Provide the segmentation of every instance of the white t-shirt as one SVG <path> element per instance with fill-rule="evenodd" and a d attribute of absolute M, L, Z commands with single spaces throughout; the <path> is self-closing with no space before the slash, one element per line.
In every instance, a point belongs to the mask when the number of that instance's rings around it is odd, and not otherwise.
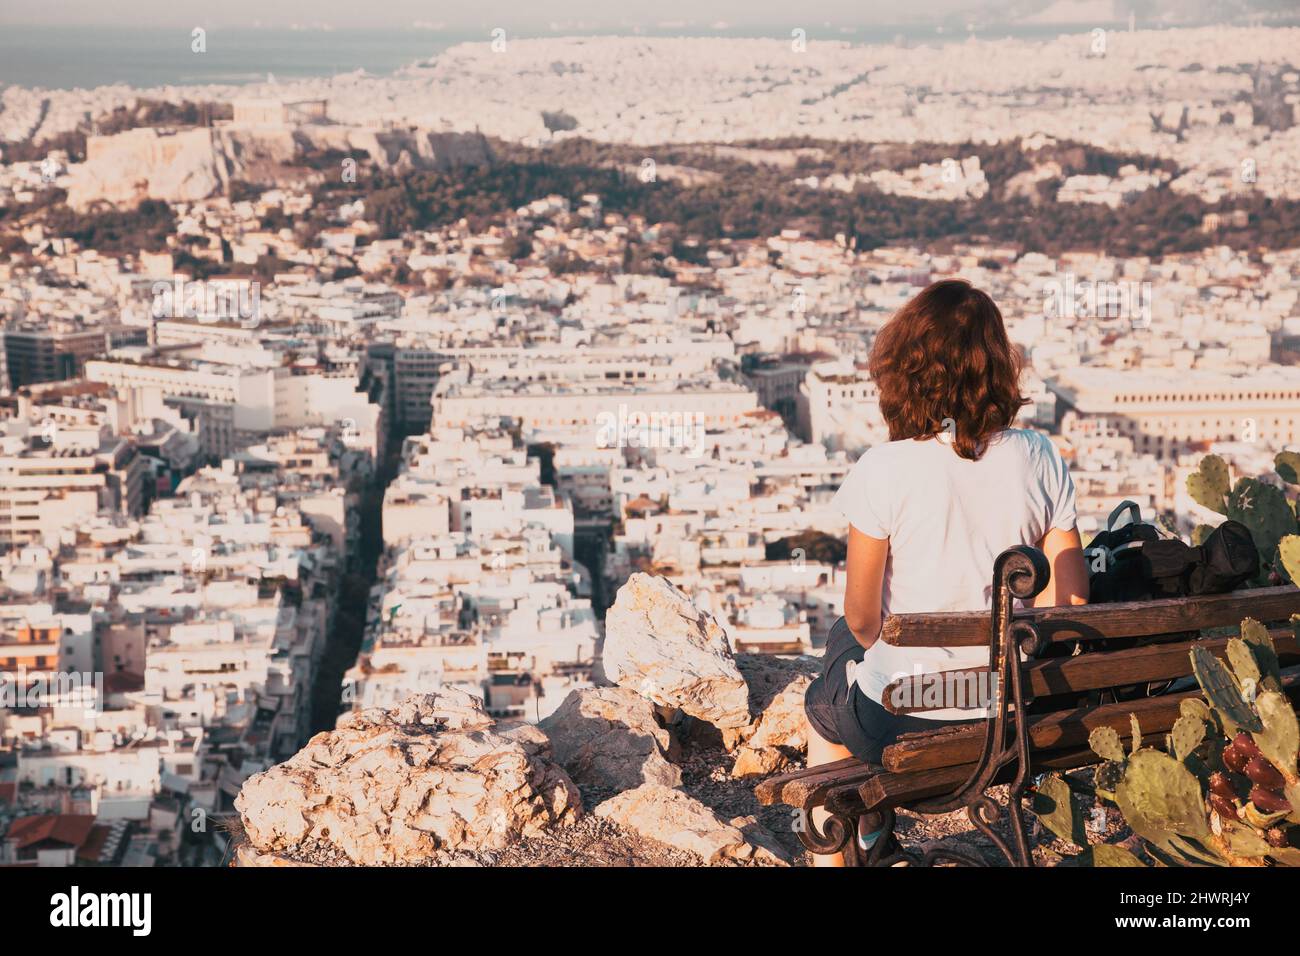
<path fill-rule="evenodd" d="M 1001 552 L 1017 544 L 1037 545 L 1050 528 L 1072 530 L 1077 520 L 1074 484 L 1058 451 L 1048 437 L 1030 430 L 1010 429 L 993 437 L 979 461 L 964 460 L 953 449 L 946 433 L 929 440 L 902 440 L 874 446 L 862 455 L 833 499 L 834 506 L 864 535 L 890 540 L 883 584 L 882 619 L 892 613 L 984 610 L 991 607 L 993 563 Z M 877 639 L 852 676 L 865 694 L 879 703 L 888 684 L 904 676 L 988 665 L 988 646 L 944 648 L 893 647 Z M 985 715 L 979 708 L 949 708 L 916 713 L 930 719 L 966 719 Z"/>

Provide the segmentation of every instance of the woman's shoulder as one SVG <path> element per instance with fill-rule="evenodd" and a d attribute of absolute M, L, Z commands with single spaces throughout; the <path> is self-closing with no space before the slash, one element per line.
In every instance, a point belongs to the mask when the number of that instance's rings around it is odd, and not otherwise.
<path fill-rule="evenodd" d="M 1036 472 L 1058 473 L 1065 467 L 1061 451 L 1050 435 L 1033 429 L 1012 428 L 1001 433 L 998 445 L 1004 449 L 1003 454 L 1008 453 L 1022 460 L 1029 470 Z"/>
<path fill-rule="evenodd" d="M 999 443 L 1031 455 L 1045 455 L 1053 457 L 1059 457 L 1059 450 L 1049 434 L 1028 428 L 1009 428 L 999 434 Z"/>
<path fill-rule="evenodd" d="M 875 444 L 863 451 L 858 459 L 858 463 L 864 467 L 875 466 L 894 467 L 910 459 L 923 457 L 937 447 L 944 447 L 934 440 L 900 439 Z"/>

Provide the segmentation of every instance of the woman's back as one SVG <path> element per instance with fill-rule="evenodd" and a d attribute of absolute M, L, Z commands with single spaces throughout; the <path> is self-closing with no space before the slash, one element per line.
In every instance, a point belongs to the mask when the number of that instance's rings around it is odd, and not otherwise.
<path fill-rule="evenodd" d="M 958 456 L 945 434 L 929 439 L 906 439 L 875 446 L 863 454 L 833 501 L 858 531 L 873 538 L 889 539 L 889 550 L 881 596 L 881 618 L 890 613 L 981 610 L 990 606 L 993 565 L 998 554 L 1016 544 L 1036 545 L 1050 529 L 1073 530 L 1076 520 L 1074 487 L 1062 458 L 1048 437 L 1032 431 L 1009 428 L 991 437 L 977 461 Z M 857 668 L 857 683 L 869 697 L 879 702 L 885 686 L 899 676 L 987 664 L 987 648 L 895 648 L 876 641 Z M 955 709 L 928 715 L 940 720 L 971 715 Z"/>

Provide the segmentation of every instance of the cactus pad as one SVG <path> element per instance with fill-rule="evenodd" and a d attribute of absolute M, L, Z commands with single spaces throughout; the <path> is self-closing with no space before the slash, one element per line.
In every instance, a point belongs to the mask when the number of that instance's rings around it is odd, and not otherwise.
<path fill-rule="evenodd" d="M 1281 691 L 1281 680 L 1280 667 L 1275 647 L 1266 627 L 1252 618 L 1246 618 L 1241 625 L 1241 639 L 1249 648 L 1252 653 L 1255 664 L 1261 675 L 1260 684 L 1262 689 Z"/>
<path fill-rule="evenodd" d="M 1187 480 L 1187 487 L 1190 495 L 1196 502 L 1206 508 L 1222 514 L 1226 514 L 1226 503 L 1223 495 L 1216 492 L 1210 484 L 1198 473 L 1192 473 Z"/>
<path fill-rule="evenodd" d="M 1087 847 L 1088 841 L 1084 824 L 1084 817 L 1078 802 L 1064 778 L 1057 774 L 1048 774 L 1036 786 L 1031 805 L 1033 811 L 1045 827 L 1058 837 L 1081 847 Z"/>
<path fill-rule="evenodd" d="M 1226 654 L 1234 676 L 1246 697 L 1251 697 L 1249 687 L 1257 692 L 1262 675 L 1251 648 L 1241 638 L 1233 638 L 1227 643 Z"/>
<path fill-rule="evenodd" d="M 1122 779 L 1116 789 L 1116 802 L 1132 830 L 1140 836 L 1158 846 L 1169 847 L 1175 835 L 1201 840 L 1210 834 L 1204 799 L 1199 781 L 1176 759 L 1155 749 L 1146 748 L 1131 754 Z"/>
<path fill-rule="evenodd" d="M 1275 565 L 1278 546 L 1283 537 L 1296 532 L 1298 526 L 1296 515 L 1281 489 L 1253 478 L 1242 478 L 1228 495 L 1228 517 L 1239 521 L 1248 528 L 1263 561 Z"/>
<path fill-rule="evenodd" d="M 1227 508 L 1225 499 L 1230 487 L 1228 468 L 1223 459 L 1216 455 L 1209 455 L 1201 461 L 1197 472 L 1190 474 L 1187 481 L 1188 491 L 1197 503 L 1221 514 L 1227 514 Z"/>
<path fill-rule="evenodd" d="M 1282 538 L 1279 543 L 1279 559 L 1280 569 L 1291 583 L 1300 585 L 1300 535 L 1291 534 Z"/>
<path fill-rule="evenodd" d="M 1093 867 L 1145 867 L 1144 863 L 1133 854 L 1121 847 L 1109 844 L 1100 844 L 1090 847 L 1087 853 L 1087 860 Z"/>
<path fill-rule="evenodd" d="M 1090 748 L 1099 756 L 1108 761 L 1123 762 L 1126 756 L 1118 733 L 1112 727 L 1098 727 L 1091 731 L 1088 739 Z"/>
<path fill-rule="evenodd" d="M 1208 724 L 1213 724 L 1212 712 L 1205 702 L 1197 698 L 1185 698 L 1180 702 L 1179 711 L 1181 716 L 1194 717 L 1199 719 Z"/>
<path fill-rule="evenodd" d="M 1123 777 L 1123 764 L 1115 761 L 1107 761 L 1098 765 L 1094 773 L 1094 788 L 1098 795 L 1113 801 L 1115 788 Z"/>
<path fill-rule="evenodd" d="M 1223 840 L 1229 850 L 1234 856 L 1261 859 L 1269 854 L 1272 848 L 1258 831 L 1252 828 L 1238 825 L 1227 825 L 1223 831 Z"/>
<path fill-rule="evenodd" d="M 1174 724 L 1169 735 L 1173 755 L 1180 760 L 1184 760 L 1193 753 L 1205 738 L 1206 729 L 1205 722 L 1195 717 L 1181 716 Z"/>
<path fill-rule="evenodd" d="M 1211 707 L 1217 711 L 1224 722 L 1233 726 L 1229 729 L 1238 728 L 1249 731 L 1262 730 L 1262 725 L 1252 709 L 1243 700 L 1240 689 L 1226 667 L 1203 647 L 1194 646 L 1190 653 L 1194 674 Z"/>
<path fill-rule="evenodd" d="M 1282 451 L 1275 456 L 1275 469 L 1282 480 L 1290 484 L 1300 484 L 1300 453 L 1292 451 Z"/>
<path fill-rule="evenodd" d="M 1261 753 L 1278 769 L 1290 784 L 1297 780 L 1296 766 L 1297 752 L 1300 748 L 1300 724 L 1289 701 L 1283 694 L 1273 691 L 1267 691 L 1258 697 L 1256 706 L 1262 725 L 1261 730 L 1252 732 L 1252 736 Z"/>

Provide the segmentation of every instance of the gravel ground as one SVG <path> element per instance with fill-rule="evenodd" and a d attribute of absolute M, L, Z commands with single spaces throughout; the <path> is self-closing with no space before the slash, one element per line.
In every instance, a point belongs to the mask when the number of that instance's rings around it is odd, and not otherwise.
<path fill-rule="evenodd" d="M 729 819 L 738 815 L 753 815 L 779 839 L 797 865 L 811 865 L 811 857 L 799 842 L 793 826 L 793 814 L 789 807 L 760 807 L 753 795 L 753 786 L 758 780 L 739 781 L 729 778 L 730 756 L 719 750 L 699 749 L 689 753 L 683 763 L 684 789 Z M 941 847 L 984 859 L 991 865 L 1007 865 L 991 841 L 976 829 L 963 809 L 943 815 L 924 816 L 903 809 L 898 812 L 895 834 L 905 851 L 917 857 L 933 847 Z M 1071 844 L 1058 838 L 1039 824 L 1037 818 L 1026 810 L 1031 850 L 1039 866 L 1074 865 L 1073 857 L 1080 851 Z M 1117 810 L 1107 807 L 1105 835 L 1093 831 L 1090 835 L 1094 842 L 1129 843 L 1131 835 Z M 990 793 L 1001 803 L 1005 803 L 1007 787 L 996 787 Z M 1086 781 L 1091 781 L 1091 771 L 1081 771 L 1072 775 Z M 996 829 L 1009 840 L 1009 829 L 1002 825 Z"/>
<path fill-rule="evenodd" d="M 812 859 L 799 842 L 790 807 L 760 807 L 752 789 L 759 779 L 735 780 L 730 777 L 731 756 L 718 747 L 687 743 L 679 762 L 683 772 L 683 789 L 727 820 L 740 816 L 753 816 L 773 834 L 796 866 L 810 865 Z M 553 836 L 512 847 L 497 861 L 499 865 L 700 865 L 699 859 L 622 831 L 605 821 L 596 839 L 613 839 L 611 849 L 597 851 L 587 842 L 588 819 L 567 834 L 557 830 Z M 985 859 L 990 865 L 1007 865 L 992 843 L 972 825 L 964 810 L 936 816 L 923 816 L 904 810 L 898 813 L 896 834 L 904 849 L 917 857 L 935 845 Z M 1032 850 L 1038 866 L 1073 865 L 1077 849 L 1040 826 L 1036 817 L 1026 811 Z M 1104 842 L 1117 843 L 1130 835 L 1117 811 L 1108 807 Z M 585 808 L 589 811 L 614 792 L 582 787 Z M 1006 787 L 995 788 L 991 793 L 1000 801 L 1005 801 Z M 565 855 L 576 851 L 590 854 L 590 861 Z M 1079 779 L 1090 780 L 1091 772 L 1083 771 Z M 1007 837 L 1005 826 L 999 830 Z"/>

